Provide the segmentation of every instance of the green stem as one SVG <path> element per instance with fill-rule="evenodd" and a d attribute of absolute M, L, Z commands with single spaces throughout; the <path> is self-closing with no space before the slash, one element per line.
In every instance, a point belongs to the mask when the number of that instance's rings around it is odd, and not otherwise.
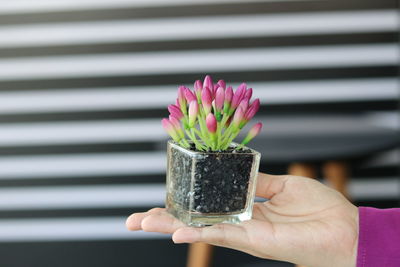
<path fill-rule="evenodd" d="M 183 121 L 183 129 L 186 130 L 188 126 L 188 115 L 184 114 Z"/>
<path fill-rule="evenodd" d="M 193 139 L 193 140 L 195 143 L 196 147 L 202 148 L 201 149 L 201 150 L 205 150 L 207 148 L 204 146 L 197 140 L 195 132 L 198 129 L 192 128 L 191 131 Z"/>
<path fill-rule="evenodd" d="M 198 119 L 200 130 L 202 134 L 203 138 L 207 138 L 207 135 L 203 124 L 202 123 L 203 119 L 205 122 L 205 116 L 204 112 L 202 108 L 199 108 L 199 117 Z"/>
<path fill-rule="evenodd" d="M 225 131 L 222 137 L 222 142 L 223 144 L 226 143 L 226 142 L 233 133 L 233 128 L 232 123 Z"/>
<path fill-rule="evenodd" d="M 190 145 L 185 138 L 182 138 L 179 143 L 182 144 L 180 145 L 186 148 L 189 148 L 190 146 Z"/>
<path fill-rule="evenodd" d="M 222 131 L 222 130 L 225 126 L 227 121 L 229 118 L 230 117 L 225 114 L 223 114 L 223 117 L 220 123 L 219 140 L 223 139 L 226 135 L 224 134 L 226 133 L 230 126 L 226 127 L 223 134 Z"/>
<path fill-rule="evenodd" d="M 205 146 L 209 146 L 210 145 L 206 142 L 208 141 L 207 139 L 203 137 L 202 133 L 196 128 L 192 128 L 192 129 L 197 135 L 200 139 L 205 145 Z"/>
<path fill-rule="evenodd" d="M 185 148 L 189 148 L 188 147 L 183 141 L 185 139 L 181 139 L 179 142 L 179 145 Z"/>
<path fill-rule="evenodd" d="M 240 132 L 240 130 L 236 130 L 238 131 L 232 133 L 232 134 L 227 140 L 223 147 L 224 150 L 228 148 L 230 144 L 236 137 Z"/>
<path fill-rule="evenodd" d="M 204 143 L 208 146 L 208 139 L 206 127 L 204 123 L 203 123 L 205 120 L 205 116 L 204 112 L 202 108 L 200 108 L 200 111 L 198 121 L 201 134 L 202 139 Z"/>
<path fill-rule="evenodd" d="M 214 151 L 218 149 L 220 147 L 217 147 L 217 138 L 216 134 L 212 134 L 211 138 L 212 140 L 212 148 Z"/>
<path fill-rule="evenodd" d="M 219 148 L 220 148 L 221 140 L 221 136 L 222 130 L 221 123 L 219 122 L 217 122 L 216 140 L 216 147 Z"/>
<path fill-rule="evenodd" d="M 246 144 L 241 143 L 243 144 L 241 144 L 235 148 L 235 150 L 239 150 L 243 148 L 245 145 Z"/>
<path fill-rule="evenodd" d="M 198 121 L 199 123 L 200 129 L 203 139 L 203 140 L 210 148 L 211 144 L 210 139 L 210 135 L 207 129 L 207 127 L 205 121 L 205 116 L 204 112 L 201 111 L 200 114 Z"/>
<path fill-rule="evenodd" d="M 197 141 L 194 137 L 193 139 L 193 137 L 191 133 L 190 134 L 190 130 L 186 130 L 185 128 L 185 132 L 186 134 L 189 138 L 195 145 L 197 149 L 199 149 L 197 143 L 196 145 Z"/>
<path fill-rule="evenodd" d="M 221 148 L 223 135 L 222 131 L 226 123 L 229 118 L 229 116 L 225 116 L 227 115 L 224 112 L 221 122 L 217 122 L 217 147 L 220 148 Z"/>
<path fill-rule="evenodd" d="M 196 138 L 195 134 L 194 133 L 194 128 L 191 128 L 191 131 L 186 131 L 186 133 L 190 138 L 195 145 L 196 147 L 196 149 L 203 151 L 207 148 L 205 147 L 201 144 L 201 142 L 200 144 Z"/>

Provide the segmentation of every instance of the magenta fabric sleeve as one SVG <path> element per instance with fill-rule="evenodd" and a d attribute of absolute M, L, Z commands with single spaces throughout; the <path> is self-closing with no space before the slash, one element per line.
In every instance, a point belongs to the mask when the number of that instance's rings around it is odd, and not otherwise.
<path fill-rule="evenodd" d="M 357 267 L 400 267 L 400 208 L 386 209 L 379 209 L 367 207 L 359 207 L 359 237 L 357 257 Z"/>

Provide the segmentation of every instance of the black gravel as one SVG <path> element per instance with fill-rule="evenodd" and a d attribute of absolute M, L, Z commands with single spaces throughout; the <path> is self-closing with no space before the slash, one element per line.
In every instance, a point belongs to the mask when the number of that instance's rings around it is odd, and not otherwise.
<path fill-rule="evenodd" d="M 231 147 L 228 151 L 211 153 L 205 158 L 197 161 L 193 164 L 190 156 L 177 149 L 172 148 L 172 157 L 170 161 L 170 166 L 172 169 L 172 176 L 175 177 L 175 191 L 173 194 L 173 201 L 186 210 L 190 210 L 190 199 L 193 195 L 193 203 L 191 211 L 203 213 L 240 213 L 246 206 L 247 194 L 250 175 L 253 163 L 253 155 L 249 154 L 250 150 L 243 150 L 235 151 Z M 195 169 L 194 180 L 192 185 L 191 178 L 193 166 Z"/>

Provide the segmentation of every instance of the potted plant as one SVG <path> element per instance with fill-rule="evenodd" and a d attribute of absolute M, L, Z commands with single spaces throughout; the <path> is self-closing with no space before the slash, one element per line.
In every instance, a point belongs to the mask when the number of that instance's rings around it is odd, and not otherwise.
<path fill-rule="evenodd" d="M 260 106 L 259 98 L 251 102 L 252 90 L 243 82 L 234 93 L 231 86 L 227 87 L 224 81 L 220 79 L 215 85 L 210 76 L 206 76 L 203 83 L 198 79 L 194 84 L 194 91 L 184 86 L 179 86 L 176 104 L 167 106 L 171 116 L 162 120 L 163 127 L 172 138 L 168 143 L 167 154 L 167 188 L 166 207 L 169 212 L 185 223 L 192 226 L 204 226 L 223 222 L 238 223 L 251 218 L 253 202 L 260 157 L 260 153 L 245 146 L 252 139 L 261 131 L 262 124 L 258 123 L 253 126 L 240 144 L 233 142 L 235 138 L 248 122 L 253 118 Z"/>

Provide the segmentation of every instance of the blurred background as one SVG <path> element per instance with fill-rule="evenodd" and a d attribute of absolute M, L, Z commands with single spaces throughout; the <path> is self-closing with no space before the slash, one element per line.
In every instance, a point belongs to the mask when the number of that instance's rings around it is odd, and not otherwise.
<path fill-rule="evenodd" d="M 165 162 L 166 137 L 159 120 L 167 115 L 166 106 L 174 101 L 178 84 L 192 87 L 193 82 L 209 73 L 215 80 L 224 79 L 232 86 L 246 81 L 263 104 L 257 118 L 264 123 L 264 131 L 251 146 L 263 153 L 261 171 L 276 174 L 287 174 L 289 166 L 302 163 L 313 167 L 317 178 L 325 176 L 324 164 L 332 162 L 345 166 L 347 181 L 344 189 L 355 204 L 382 208 L 400 206 L 399 154 L 399 17 L 398 2 L 393 0 L 302 1 L 176 0 L 39 0 L 35 1 L 10 0 L 1 2 L 0 11 L 0 266 L 14 267 L 59 266 L 185 266 L 188 246 L 172 244 L 169 236 L 139 232 L 128 232 L 123 223 L 130 213 L 164 205 Z M 215 248 L 212 266 L 292 266 L 263 260 L 227 249 Z"/>

